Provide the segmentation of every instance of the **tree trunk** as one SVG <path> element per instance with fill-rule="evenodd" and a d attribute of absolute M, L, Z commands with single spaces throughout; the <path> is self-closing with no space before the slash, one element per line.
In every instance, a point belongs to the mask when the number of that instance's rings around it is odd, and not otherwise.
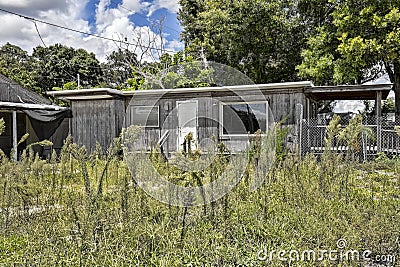
<path fill-rule="evenodd" d="M 400 62 L 396 62 L 394 63 L 393 80 L 391 81 L 393 84 L 393 89 L 395 93 L 395 102 L 396 112 L 396 116 L 400 116 Z"/>

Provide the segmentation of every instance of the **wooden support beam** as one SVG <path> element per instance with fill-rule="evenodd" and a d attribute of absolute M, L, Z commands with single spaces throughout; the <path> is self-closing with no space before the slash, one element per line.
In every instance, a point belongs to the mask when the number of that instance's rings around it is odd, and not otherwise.
<path fill-rule="evenodd" d="M 12 127 L 13 145 L 13 158 L 16 162 L 18 153 L 17 147 L 18 145 L 17 135 L 18 137 L 17 128 L 17 112 L 18 111 L 14 110 L 12 112 Z"/>
<path fill-rule="evenodd" d="M 377 152 L 379 153 L 381 152 L 382 144 L 381 140 L 382 136 L 381 122 L 382 110 L 382 91 L 377 91 L 376 94 L 375 108 L 376 112 L 375 111 L 376 116 L 377 132 Z"/>
<path fill-rule="evenodd" d="M 382 114 L 382 91 L 377 91 L 376 94 L 375 107 L 376 111 L 376 115 L 380 117 Z"/>
<path fill-rule="evenodd" d="M 311 109 L 310 111 L 311 107 L 311 104 L 309 99 L 307 97 L 306 102 L 306 112 L 307 116 L 306 114 L 306 119 L 309 120 L 311 116 Z"/>

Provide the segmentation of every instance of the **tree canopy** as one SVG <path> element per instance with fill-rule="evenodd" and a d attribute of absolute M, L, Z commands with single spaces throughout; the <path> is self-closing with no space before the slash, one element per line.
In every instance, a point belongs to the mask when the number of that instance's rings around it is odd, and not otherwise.
<path fill-rule="evenodd" d="M 400 115 L 400 14 L 399 10 L 400 1 L 386 0 L 343 0 L 339 1 L 329 0 L 334 5 L 329 15 L 333 20 L 323 24 L 310 36 L 307 43 L 308 47 L 302 52 L 303 63 L 298 66 L 300 76 L 312 79 L 319 84 L 336 84 L 340 83 L 359 84 L 374 80 L 387 73 L 394 86 L 396 97 L 396 113 Z"/>
<path fill-rule="evenodd" d="M 138 65 L 137 58 L 136 54 L 129 50 L 120 48 L 118 50 L 114 51 L 106 57 L 106 62 L 101 64 L 103 70 L 104 80 L 105 84 L 109 86 L 119 88 L 121 89 L 125 87 L 129 86 L 128 80 L 132 78 L 133 67 Z"/>
<path fill-rule="evenodd" d="M 257 83 L 273 82 L 294 81 L 299 79 L 296 73 L 295 66 L 301 63 L 300 51 L 304 44 L 304 27 L 300 22 L 299 17 L 294 15 L 295 7 L 294 1 L 278 0 L 279 1 L 253 0 L 214 0 L 210 1 L 194 0 L 180 0 L 179 18 L 184 29 L 182 36 L 188 52 L 197 57 L 204 57 L 212 61 L 226 64 L 242 71 Z"/>
<path fill-rule="evenodd" d="M 41 89 L 36 80 L 35 79 L 35 61 L 30 57 L 26 51 L 17 46 L 8 43 L 0 47 L 0 72 L 4 75 L 12 79 L 23 86 L 31 89 L 41 94 Z"/>
<path fill-rule="evenodd" d="M 102 72 L 99 61 L 98 61 L 93 53 L 90 53 L 83 49 L 76 49 L 59 44 L 57 44 L 47 47 L 37 46 L 39 47 L 34 48 L 32 56 L 35 60 L 37 65 L 36 72 L 36 78 L 41 87 L 45 90 L 50 90 L 54 87 L 61 87 L 66 83 L 72 81 L 77 81 L 77 76 L 79 75 L 81 85 L 86 87 L 98 85 L 101 81 L 102 77 Z"/>

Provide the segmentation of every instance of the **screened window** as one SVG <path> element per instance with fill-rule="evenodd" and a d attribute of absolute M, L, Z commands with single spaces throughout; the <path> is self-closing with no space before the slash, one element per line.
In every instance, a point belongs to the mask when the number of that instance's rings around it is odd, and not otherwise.
<path fill-rule="evenodd" d="M 257 130 L 261 130 L 262 132 L 266 132 L 267 126 L 267 102 L 259 102 L 257 103 L 240 103 L 222 104 L 222 125 L 223 129 L 222 134 L 225 135 L 237 135 L 254 134 Z"/>
<path fill-rule="evenodd" d="M 133 125 L 135 125 L 147 127 L 158 127 L 159 125 L 159 107 L 157 106 L 131 106 L 131 121 Z"/>

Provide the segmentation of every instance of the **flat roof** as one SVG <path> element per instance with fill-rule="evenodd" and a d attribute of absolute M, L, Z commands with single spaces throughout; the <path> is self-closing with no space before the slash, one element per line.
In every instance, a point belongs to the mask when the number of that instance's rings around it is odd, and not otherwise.
<path fill-rule="evenodd" d="M 311 98 L 314 100 L 376 100 L 376 93 L 381 90 L 382 94 L 382 99 L 386 99 L 389 93 L 392 88 L 392 84 L 367 84 L 365 85 L 350 85 L 328 86 L 314 86 L 310 88 L 306 88 L 304 91 L 307 97 Z"/>
<path fill-rule="evenodd" d="M 307 87 L 311 87 L 313 86 L 312 82 L 308 81 L 301 82 L 297 82 L 277 83 L 261 84 L 243 85 L 232 86 L 210 87 L 186 88 L 166 89 L 146 90 L 128 91 L 124 91 L 124 95 L 131 96 L 139 95 L 166 94 L 166 93 L 171 94 L 194 93 L 211 92 L 243 91 L 256 90 L 260 90 L 264 91 L 266 90 L 289 89 L 295 89 Z"/>
<path fill-rule="evenodd" d="M 140 90 L 124 91 L 107 88 L 84 89 L 76 90 L 48 91 L 47 94 L 54 97 L 67 100 L 81 100 L 104 99 L 112 98 L 118 96 L 125 96 L 129 97 L 136 96 L 157 95 L 170 94 L 203 93 L 212 92 L 227 92 L 231 91 L 234 92 L 254 90 L 258 90 L 267 91 L 267 90 L 274 91 L 284 89 L 297 89 L 301 90 L 306 87 L 311 87 L 314 85 L 309 81 L 304 81 L 300 82 L 275 83 L 265 84 L 241 85 L 233 86 L 211 87 L 189 88 L 163 89 L 147 90 Z"/>
<path fill-rule="evenodd" d="M 256 90 L 260 90 L 266 93 L 278 93 L 287 90 L 295 90 L 303 93 L 308 97 L 315 100 L 372 100 L 376 98 L 376 92 L 381 91 L 383 100 L 387 97 L 392 88 L 392 84 L 379 84 L 357 85 L 323 86 L 314 86 L 312 82 L 308 81 L 303 81 L 299 82 L 276 83 L 262 84 L 214 87 L 186 88 L 166 89 L 144 90 L 124 91 L 107 88 L 100 88 L 73 90 L 51 91 L 47 92 L 48 95 L 58 98 L 70 101 L 106 99 L 111 99 L 117 97 L 127 97 L 140 96 L 182 94 L 209 93 L 238 92 Z"/>

